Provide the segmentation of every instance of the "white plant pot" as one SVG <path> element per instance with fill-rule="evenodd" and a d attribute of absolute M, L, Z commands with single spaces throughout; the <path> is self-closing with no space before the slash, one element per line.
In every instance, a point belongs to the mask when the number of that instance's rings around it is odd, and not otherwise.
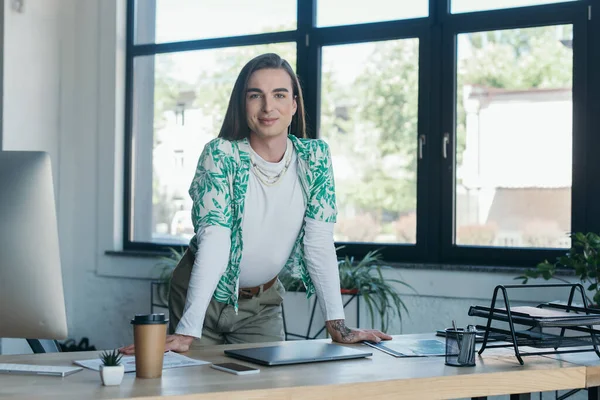
<path fill-rule="evenodd" d="M 99 371 L 101 379 L 103 385 L 108 386 L 120 385 L 122 381 L 124 374 L 124 365 L 112 366 L 107 366 L 101 365 Z"/>

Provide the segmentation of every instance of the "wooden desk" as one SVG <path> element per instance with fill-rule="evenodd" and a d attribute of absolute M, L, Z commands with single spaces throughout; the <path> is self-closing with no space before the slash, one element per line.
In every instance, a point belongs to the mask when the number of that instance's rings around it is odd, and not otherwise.
<path fill-rule="evenodd" d="M 586 367 L 555 358 L 534 356 L 528 357 L 524 366 L 520 366 L 513 353 L 500 349 L 489 349 L 481 356 L 477 356 L 477 366 L 462 368 L 446 366 L 443 357 L 417 358 L 396 358 L 373 349 L 373 357 L 364 359 L 273 367 L 262 367 L 258 375 L 237 376 L 214 370 L 207 365 L 164 370 L 162 379 L 144 380 L 135 378 L 135 374 L 126 374 L 122 384 L 116 387 L 102 387 L 97 371 L 85 370 L 63 378 L 39 376 L 0 375 L 0 398 L 21 399 L 45 399 L 49 398 L 76 399 L 158 398 L 171 396 L 176 399 L 271 399 L 376 398 L 413 399 L 473 397 L 581 388 L 586 386 Z M 57 365 L 70 365 L 72 360 L 94 358 L 98 352 L 83 352 L 9 356 L 0 356 L 0 362 L 12 362 Z M 232 360 L 222 354 L 225 348 L 243 348 L 251 345 L 230 345 L 190 351 L 187 356 L 213 362 Z M 431 338 L 433 335 L 413 335 L 420 338 Z M 284 346 L 295 342 L 284 342 Z"/>
<path fill-rule="evenodd" d="M 600 400 L 600 358 L 595 352 L 591 351 L 590 352 L 574 353 L 551 355 L 545 356 L 547 357 L 568 362 L 575 365 L 586 366 L 586 381 L 585 388 L 589 389 L 588 392 L 588 399 Z"/>

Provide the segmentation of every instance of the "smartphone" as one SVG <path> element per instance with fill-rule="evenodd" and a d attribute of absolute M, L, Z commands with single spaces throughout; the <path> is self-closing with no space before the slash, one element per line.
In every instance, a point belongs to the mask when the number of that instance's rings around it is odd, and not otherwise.
<path fill-rule="evenodd" d="M 260 369 L 250 367 L 236 363 L 230 362 L 229 363 L 225 363 L 211 364 L 211 367 L 215 369 L 234 374 L 239 375 L 254 374 L 260 372 Z"/>

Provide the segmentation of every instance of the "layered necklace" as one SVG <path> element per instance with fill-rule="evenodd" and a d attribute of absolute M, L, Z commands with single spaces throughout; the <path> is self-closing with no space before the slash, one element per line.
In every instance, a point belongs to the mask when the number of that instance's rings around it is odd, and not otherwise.
<path fill-rule="evenodd" d="M 293 152 L 292 150 L 293 146 L 290 140 L 288 139 L 284 156 L 284 162 L 283 168 L 276 174 L 274 176 L 272 171 L 265 170 L 255 158 L 260 157 L 251 149 L 250 156 L 252 170 L 255 176 L 263 183 L 268 186 L 272 186 L 277 184 L 285 174 L 289 167 L 291 163 Z"/>

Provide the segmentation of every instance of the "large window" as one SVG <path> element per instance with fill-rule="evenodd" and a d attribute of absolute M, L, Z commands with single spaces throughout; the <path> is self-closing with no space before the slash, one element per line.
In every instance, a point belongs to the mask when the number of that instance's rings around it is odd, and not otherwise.
<path fill-rule="evenodd" d="M 293 30 L 297 28 L 296 11 L 296 0 L 282 0 L 275 2 L 271 0 L 256 0 L 250 1 L 224 0 L 135 0 L 137 30 L 134 34 L 135 44 L 164 43 L 255 34 Z"/>
<path fill-rule="evenodd" d="M 416 243 L 417 169 L 418 93 L 419 59 L 419 39 L 400 39 L 385 41 L 323 47 L 322 53 L 321 84 L 321 114 L 319 131 L 332 149 L 339 215 L 335 230 L 335 241 L 386 243 Z"/>
<path fill-rule="evenodd" d="M 359 256 L 372 249 L 382 249 L 387 261 L 511 265 L 530 264 L 562 254 L 570 245 L 569 232 L 600 229 L 590 197 L 595 191 L 596 164 L 587 154 L 599 128 L 589 108 L 600 99 L 600 88 L 589 88 L 596 81 L 588 75 L 600 69 L 598 56 L 593 49 L 600 44 L 591 27 L 591 0 L 528 0 L 494 1 L 453 0 L 375 1 L 301 0 L 259 1 L 128 0 L 127 114 L 126 131 L 125 249 L 156 250 L 187 243 L 193 234 L 188 190 L 202 146 L 218 134 L 234 81 L 243 65 L 255 56 L 267 52 L 278 52 L 295 67 L 304 90 L 309 132 L 329 142 L 333 157 L 339 214 L 334 237 L 344 253 Z"/>
<path fill-rule="evenodd" d="M 571 246 L 567 235 L 571 230 L 571 202 L 573 123 L 572 115 L 573 103 L 572 88 L 573 74 L 572 25 L 553 25 L 542 27 L 465 33 L 458 35 L 456 110 L 456 129 L 457 141 L 455 197 L 455 244 L 483 246 L 561 248 Z"/>
<path fill-rule="evenodd" d="M 499 9 L 508 8 L 522 7 L 545 4 L 555 3 L 559 3 L 567 1 L 578 1 L 576 0 L 487 0 L 483 1 L 479 0 L 451 0 L 451 11 L 454 13 L 460 13 L 478 11 Z"/>
<path fill-rule="evenodd" d="M 429 5 L 427 0 L 404 1 L 374 0 L 367 2 L 360 0 L 319 0 L 316 2 L 317 8 L 317 26 L 321 27 L 328 26 L 338 26 L 367 23 L 370 22 L 377 22 L 427 17 L 429 10 Z"/>

